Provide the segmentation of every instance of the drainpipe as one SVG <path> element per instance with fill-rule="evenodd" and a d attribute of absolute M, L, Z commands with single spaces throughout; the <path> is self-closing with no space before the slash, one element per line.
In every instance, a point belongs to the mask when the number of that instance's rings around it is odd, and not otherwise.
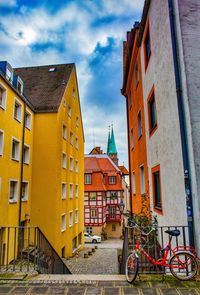
<path fill-rule="evenodd" d="M 187 142 L 187 136 L 185 118 L 184 106 L 183 102 L 182 87 L 181 83 L 179 63 L 178 48 L 178 42 L 176 32 L 175 14 L 174 11 L 173 0 L 168 0 L 169 13 L 172 45 L 173 57 L 175 76 L 176 87 L 179 119 L 180 125 L 181 141 L 183 160 L 184 171 L 185 189 L 186 198 L 187 214 L 189 230 L 189 241 L 191 246 L 194 246 L 194 238 L 193 217 L 192 197 L 191 188 L 191 183 L 189 169 L 189 156 Z"/>
<path fill-rule="evenodd" d="M 18 226 L 21 226 L 21 216 L 22 202 L 21 198 L 22 194 L 22 186 L 23 178 L 24 158 L 24 145 L 25 129 L 25 123 L 26 107 L 26 103 L 24 103 L 24 114 L 23 118 L 22 133 L 22 143 L 21 156 L 20 179 L 20 187 L 19 191 L 20 189 L 19 206 L 19 211 L 18 215 L 19 213 L 18 220 Z"/>

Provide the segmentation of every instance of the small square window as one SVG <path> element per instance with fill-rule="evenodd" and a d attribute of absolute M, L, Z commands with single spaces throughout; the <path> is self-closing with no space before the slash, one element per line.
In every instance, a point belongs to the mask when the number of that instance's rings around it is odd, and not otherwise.
<path fill-rule="evenodd" d="M 4 140 L 4 133 L 1 129 L 0 132 L 0 156 L 4 155 L 3 154 Z"/>
<path fill-rule="evenodd" d="M 26 112 L 25 115 L 25 127 L 30 130 L 31 128 L 31 114 L 28 112 Z"/>
<path fill-rule="evenodd" d="M 30 158 L 30 147 L 25 145 L 24 144 L 23 158 L 23 163 L 25 164 L 29 164 Z"/>
<path fill-rule="evenodd" d="M 66 141 L 67 135 L 67 129 L 65 125 L 63 123 L 62 131 L 62 135 L 64 140 L 65 139 Z"/>
<path fill-rule="evenodd" d="M 14 108 L 14 117 L 17 121 L 21 122 L 22 116 L 22 107 L 21 103 L 20 103 L 16 100 L 15 99 Z"/>
<path fill-rule="evenodd" d="M 90 201 L 96 201 L 96 192 L 90 192 L 90 198 L 89 196 Z"/>
<path fill-rule="evenodd" d="M 91 218 L 97 218 L 97 209 L 91 209 Z"/>
<path fill-rule="evenodd" d="M 62 168 L 66 169 L 67 167 L 67 157 L 65 153 L 63 153 L 62 156 Z"/>
<path fill-rule="evenodd" d="M 141 114 L 141 110 L 138 114 L 138 137 L 139 139 L 142 135 L 142 123 Z"/>
<path fill-rule="evenodd" d="M 70 171 L 73 171 L 73 158 L 70 157 Z"/>
<path fill-rule="evenodd" d="M 10 181 L 10 188 L 9 197 L 9 201 L 10 203 L 15 202 L 17 202 L 18 196 L 18 181 Z"/>
<path fill-rule="evenodd" d="M 75 188 L 75 196 L 78 197 L 78 185 L 76 185 Z"/>
<path fill-rule="evenodd" d="M 61 232 L 65 231 L 66 229 L 66 214 L 62 214 L 61 217 Z"/>
<path fill-rule="evenodd" d="M 69 215 L 69 226 L 72 227 L 73 225 L 73 212 L 70 212 Z"/>
<path fill-rule="evenodd" d="M 21 197 L 22 201 L 27 201 L 28 199 L 28 182 L 22 182 L 22 193 Z"/>
<path fill-rule="evenodd" d="M 5 110 L 6 106 L 6 95 L 7 91 L 6 93 L 6 88 L 4 88 L 0 83 L 0 107 Z"/>
<path fill-rule="evenodd" d="M 155 98 L 154 91 L 153 91 L 150 96 L 148 100 L 148 107 L 149 123 L 149 131 L 151 135 L 152 131 L 156 129 L 157 125 L 157 118 L 156 109 Z"/>
<path fill-rule="evenodd" d="M 68 114 L 70 118 L 72 115 L 72 109 L 70 105 L 68 107 Z"/>
<path fill-rule="evenodd" d="M 78 148 L 78 138 L 76 137 L 75 142 L 75 146 L 77 150 Z"/>
<path fill-rule="evenodd" d="M 160 167 L 159 165 L 153 168 L 152 169 L 152 178 L 153 190 L 153 194 L 154 208 L 160 211 L 162 211 L 161 193 L 161 189 L 160 172 Z"/>
<path fill-rule="evenodd" d="M 20 155 L 20 144 L 18 140 L 14 139 L 12 141 L 12 159 L 18 161 L 19 161 Z"/>
<path fill-rule="evenodd" d="M 20 78 L 20 81 L 18 76 L 17 87 L 17 89 L 20 94 L 24 93 L 23 92 L 23 82 Z"/>
<path fill-rule="evenodd" d="M 91 184 L 91 174 L 85 174 L 85 184 Z"/>
<path fill-rule="evenodd" d="M 66 199 L 66 183 L 62 183 L 62 188 L 60 189 L 62 189 L 61 193 L 62 197 L 62 199 Z"/>
<path fill-rule="evenodd" d="M 146 31 L 144 42 L 144 47 L 145 63 L 145 67 L 146 69 L 149 62 L 151 54 L 151 47 L 150 36 L 149 25 Z"/>
<path fill-rule="evenodd" d="M 143 165 L 141 166 L 140 167 L 140 190 L 141 194 L 144 194 L 145 192 L 145 180 L 144 169 L 144 165 Z"/>
<path fill-rule="evenodd" d="M 73 198 L 73 184 L 70 184 L 70 198 Z"/>
<path fill-rule="evenodd" d="M 70 132 L 70 144 L 74 145 L 73 144 L 73 132 Z"/>
<path fill-rule="evenodd" d="M 75 172 L 78 172 L 78 161 L 76 159 L 75 164 Z"/>
<path fill-rule="evenodd" d="M 73 237 L 72 244 L 72 249 L 74 253 L 77 249 L 77 237 L 75 237 L 74 239 Z"/>
<path fill-rule="evenodd" d="M 116 184 L 116 176 L 109 176 L 109 184 Z"/>
<path fill-rule="evenodd" d="M 78 223 L 78 209 L 76 209 L 75 212 L 75 223 Z"/>

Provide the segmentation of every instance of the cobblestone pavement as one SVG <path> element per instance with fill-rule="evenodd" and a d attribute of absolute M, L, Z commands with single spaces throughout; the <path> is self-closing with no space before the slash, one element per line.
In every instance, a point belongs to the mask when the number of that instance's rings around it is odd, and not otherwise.
<path fill-rule="evenodd" d="M 119 273 L 118 268 L 118 250 L 116 249 L 97 249 L 95 253 L 92 253 L 92 256 L 88 256 L 88 258 L 84 258 L 83 255 L 88 252 L 89 248 L 86 248 L 85 250 L 79 253 L 79 258 L 74 257 L 68 260 L 64 260 L 67 266 L 70 270 L 72 274 L 117 274 Z"/>
<path fill-rule="evenodd" d="M 22 282 L 0 281 L 0 294 L 54 294 L 77 295 L 143 295 L 200 295 L 200 282 L 190 281 L 192 282 L 167 281 L 163 282 L 159 281 L 136 281 L 135 285 L 131 285 L 124 281 L 89 281 L 86 283 L 82 283 L 66 282 L 64 283 L 59 281 L 46 282 L 46 281 L 37 282 L 39 281 L 33 281 L 29 282 L 25 281 Z"/>

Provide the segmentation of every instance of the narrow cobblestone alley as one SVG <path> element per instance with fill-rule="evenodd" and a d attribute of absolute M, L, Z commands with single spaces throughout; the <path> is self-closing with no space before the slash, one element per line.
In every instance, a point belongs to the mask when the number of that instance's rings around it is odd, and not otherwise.
<path fill-rule="evenodd" d="M 86 244 L 86 246 L 84 250 L 79 253 L 79 257 L 78 258 L 74 257 L 68 260 L 64 260 L 67 266 L 73 274 L 117 274 L 119 273 L 118 268 L 118 253 L 119 251 L 122 247 L 122 240 L 108 240 L 104 242 L 101 242 L 103 243 L 97 245 L 98 249 L 90 256 L 88 258 L 84 258 L 84 253 L 86 253 L 90 250 L 96 246 L 93 244 Z"/>

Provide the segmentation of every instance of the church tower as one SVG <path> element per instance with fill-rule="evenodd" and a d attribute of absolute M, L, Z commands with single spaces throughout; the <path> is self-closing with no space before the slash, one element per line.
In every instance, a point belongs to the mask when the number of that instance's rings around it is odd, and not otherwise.
<path fill-rule="evenodd" d="M 117 155 L 118 156 L 116 147 L 114 134 L 113 127 L 112 125 L 111 133 L 110 135 L 110 130 L 109 128 L 108 138 L 107 151 L 107 155 L 112 159 L 114 163 L 118 166 L 118 159 Z"/>

